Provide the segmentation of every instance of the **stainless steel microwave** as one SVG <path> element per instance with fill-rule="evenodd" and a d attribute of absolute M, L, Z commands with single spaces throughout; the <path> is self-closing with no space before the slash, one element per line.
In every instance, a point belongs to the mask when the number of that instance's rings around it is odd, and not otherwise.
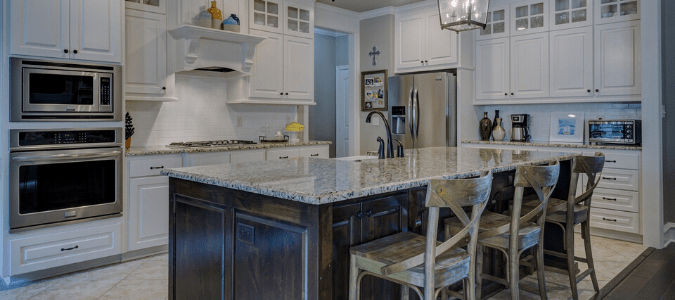
<path fill-rule="evenodd" d="M 121 66 L 62 61 L 53 61 L 12 57 L 10 60 L 11 84 L 10 121 L 15 122 L 38 121 L 122 121 L 122 85 Z"/>
<path fill-rule="evenodd" d="M 641 120 L 601 120 L 588 120 L 589 138 L 589 142 L 592 143 L 627 144 L 641 144 Z"/>

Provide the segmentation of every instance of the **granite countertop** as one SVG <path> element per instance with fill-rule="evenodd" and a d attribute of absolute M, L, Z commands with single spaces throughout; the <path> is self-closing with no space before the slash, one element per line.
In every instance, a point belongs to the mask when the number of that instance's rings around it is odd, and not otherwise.
<path fill-rule="evenodd" d="M 296 143 L 276 143 L 254 144 L 247 144 L 227 146 L 209 147 L 176 148 L 164 146 L 134 147 L 132 147 L 125 152 L 125 156 L 139 156 L 150 155 L 173 154 L 190 153 L 213 152 L 234 151 L 239 150 L 262 149 L 272 148 L 289 147 L 311 146 L 320 145 L 329 145 L 333 143 L 330 141 L 317 141 L 309 140 L 311 141 Z"/>
<path fill-rule="evenodd" d="M 445 147 L 406 150 L 406 158 L 368 159 L 360 161 L 312 158 L 304 158 L 235 164 L 228 164 L 163 170 L 161 174 L 176 178 L 311 204 L 323 204 L 428 185 L 429 179 L 441 179 L 464 178 L 477 175 L 483 170 L 491 170 L 495 172 L 512 170 L 521 165 L 540 164 L 554 158 L 561 159 L 570 159 L 577 154 L 560 152 L 516 151 L 493 149 L 480 149 Z"/>
<path fill-rule="evenodd" d="M 569 148 L 583 148 L 592 149 L 615 150 L 630 150 L 641 151 L 643 147 L 635 145 L 595 145 L 572 143 L 543 142 L 526 142 L 504 141 L 494 141 L 466 140 L 462 140 L 461 143 L 466 144 L 478 144 L 501 145 L 523 146 L 546 147 Z"/>

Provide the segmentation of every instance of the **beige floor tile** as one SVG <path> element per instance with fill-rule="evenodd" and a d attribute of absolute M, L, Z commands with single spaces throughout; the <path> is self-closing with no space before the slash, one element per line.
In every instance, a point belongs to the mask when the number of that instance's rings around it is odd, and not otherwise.
<path fill-rule="evenodd" d="M 59 277 L 54 279 L 49 279 L 33 283 L 29 285 L 25 286 L 2 291 L 0 291 L 0 300 L 19 300 L 30 299 L 35 296 L 62 280 L 63 279 Z"/>
<path fill-rule="evenodd" d="M 133 272 L 129 276 L 128 278 L 137 279 L 164 280 L 168 280 L 168 264 L 165 262 L 153 260 L 149 260 L 143 264 Z"/>
<path fill-rule="evenodd" d="M 168 297 L 168 280 L 141 280 L 128 278 L 123 280 L 116 285 L 99 298 L 104 300 L 119 299 L 151 300 L 161 300 Z"/>
<path fill-rule="evenodd" d="M 165 254 L 159 254 L 154 256 L 149 260 L 156 261 L 162 261 L 168 263 L 168 253 L 163 253 Z"/>
<path fill-rule="evenodd" d="M 62 299 L 76 299 L 81 300 L 96 299 L 102 295 L 118 283 L 121 279 L 103 279 L 105 278 L 92 279 L 73 277 L 69 277 L 49 287 L 48 289 L 32 298 L 33 299 L 41 300 Z"/>

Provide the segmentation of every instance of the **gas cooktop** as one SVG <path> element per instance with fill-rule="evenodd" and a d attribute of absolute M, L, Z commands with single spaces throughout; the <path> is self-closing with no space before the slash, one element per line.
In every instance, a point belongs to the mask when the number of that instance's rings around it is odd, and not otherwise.
<path fill-rule="evenodd" d="M 208 147 L 229 146 L 239 145 L 258 144 L 254 141 L 242 140 L 215 140 L 213 141 L 203 141 L 181 142 L 177 142 L 169 144 L 167 147 Z"/>

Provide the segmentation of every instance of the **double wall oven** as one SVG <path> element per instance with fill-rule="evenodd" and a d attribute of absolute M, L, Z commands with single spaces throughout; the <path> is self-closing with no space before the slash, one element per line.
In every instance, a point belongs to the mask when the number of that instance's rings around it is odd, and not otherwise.
<path fill-rule="evenodd" d="M 25 130 L 21 129 L 10 130 L 10 215 L 10 231 L 17 231 L 58 224 L 64 222 L 79 221 L 120 215 L 122 211 L 122 171 L 123 165 L 122 128 L 96 128 L 92 129 Z"/>

